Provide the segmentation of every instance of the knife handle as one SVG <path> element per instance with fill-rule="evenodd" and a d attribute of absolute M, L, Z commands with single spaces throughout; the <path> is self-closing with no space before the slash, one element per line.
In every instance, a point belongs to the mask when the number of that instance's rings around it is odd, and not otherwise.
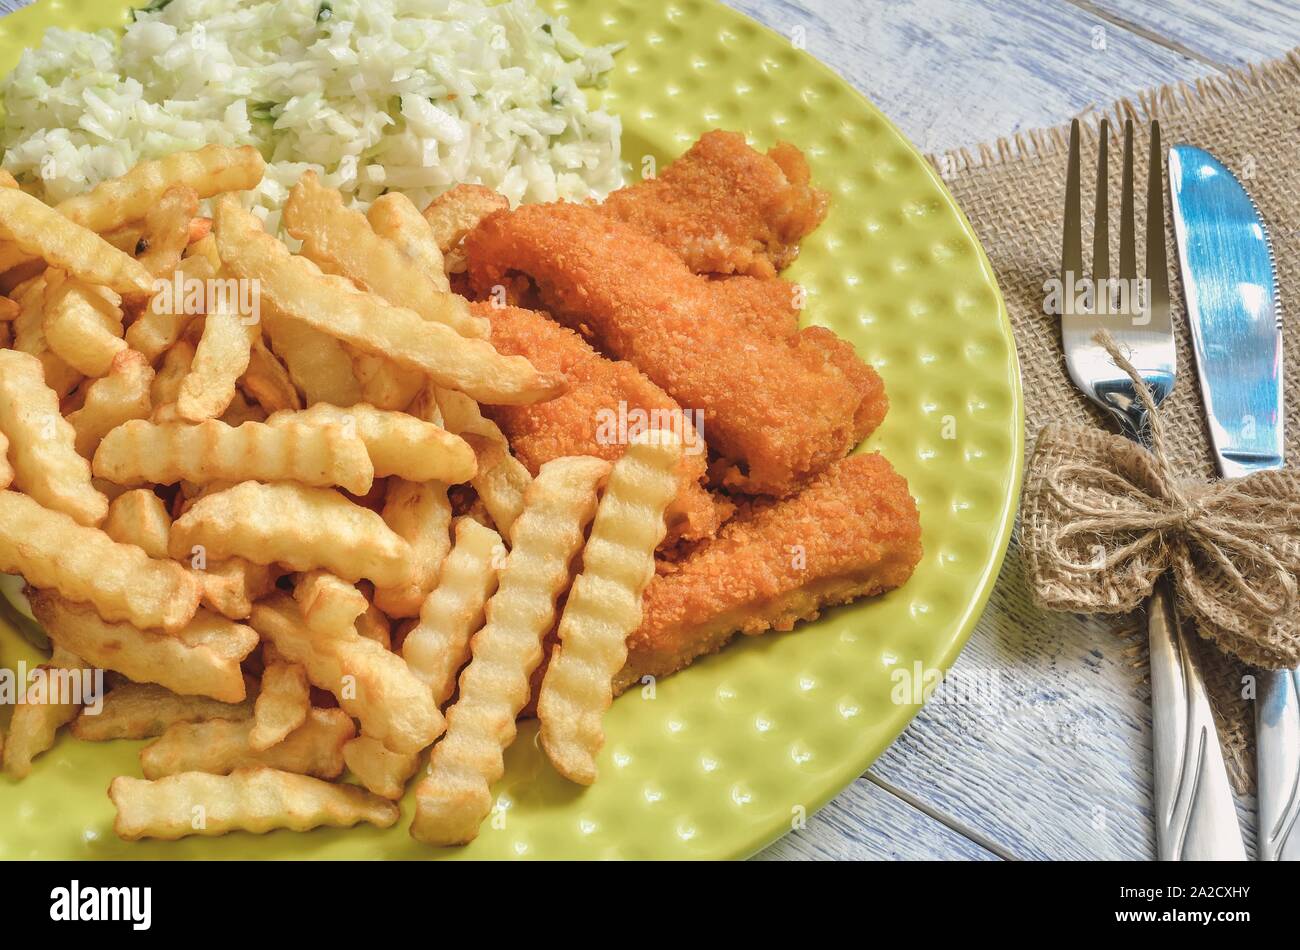
<path fill-rule="evenodd" d="M 1300 815 L 1300 670 L 1258 671 L 1256 707 L 1257 773 L 1259 788 L 1259 860 L 1300 861 L 1300 830 L 1297 826 Z"/>
<path fill-rule="evenodd" d="M 1160 860 L 1246 860 L 1245 848 L 1202 673 L 1177 620 L 1167 577 L 1159 580 L 1147 605 L 1151 668 L 1157 852 Z"/>

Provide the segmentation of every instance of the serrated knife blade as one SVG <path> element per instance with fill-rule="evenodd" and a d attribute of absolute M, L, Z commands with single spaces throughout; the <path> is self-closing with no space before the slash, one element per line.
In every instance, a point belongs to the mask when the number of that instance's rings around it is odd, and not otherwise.
<path fill-rule="evenodd" d="M 1169 150 L 1169 181 L 1173 219 L 1198 375 L 1219 471 L 1225 479 L 1284 466 L 1283 415 L 1283 355 L 1280 299 L 1271 241 L 1256 204 L 1232 172 L 1207 150 L 1179 144 Z M 1258 671 L 1256 708 L 1259 811 L 1259 855 L 1262 860 L 1300 860 L 1300 708 L 1295 671 Z"/>

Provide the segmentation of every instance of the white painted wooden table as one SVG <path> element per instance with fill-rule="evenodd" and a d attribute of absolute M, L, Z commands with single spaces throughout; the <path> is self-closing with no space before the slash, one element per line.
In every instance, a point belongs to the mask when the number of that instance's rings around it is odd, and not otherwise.
<path fill-rule="evenodd" d="M 870 771 L 807 823 L 761 853 L 764 859 L 830 858 L 1149 859 L 1154 851 L 1151 799 L 1149 691 L 1143 672 L 1104 623 L 1039 613 L 1030 604 L 1013 550 L 981 622 L 952 672 L 957 676 L 996 669 L 1005 690 L 992 707 L 942 703 L 943 689 Z M 1300 43 L 1300 7 L 1291 0 L 727 0 L 731 4 L 785 35 L 801 25 L 810 51 L 866 94 L 926 153 L 1059 123 L 1151 86 L 1208 75 L 1280 55 Z M 1254 802 L 1239 802 L 1253 854 Z"/>
<path fill-rule="evenodd" d="M 945 703 L 943 689 L 871 770 L 808 822 L 763 852 L 762 859 L 965 858 L 1150 858 L 1153 854 L 1148 696 L 1142 673 L 1104 624 L 1080 618 L 1042 615 L 1030 606 L 1013 551 L 983 618 L 953 671 L 957 676 L 995 670 L 1006 688 L 995 707 Z M 1300 42 L 1300 7 L 1292 0 L 728 0 L 732 5 L 785 35 L 802 26 L 808 50 L 869 96 L 923 151 L 933 152 L 1061 122 L 1153 85 L 1210 74 L 1281 54 Z M 1242 805 L 1253 847 L 1253 802 Z M 24 0 L 0 0 L 0 13 L 25 5 Z"/>

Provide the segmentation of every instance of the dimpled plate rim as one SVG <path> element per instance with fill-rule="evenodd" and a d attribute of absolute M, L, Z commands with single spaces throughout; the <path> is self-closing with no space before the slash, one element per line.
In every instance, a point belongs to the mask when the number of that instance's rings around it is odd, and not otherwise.
<path fill-rule="evenodd" d="M 629 0 L 556 0 L 550 4 L 586 43 L 627 42 L 606 88 L 592 94 L 625 123 L 624 156 L 636 175 L 648 155 L 660 166 L 712 127 L 739 129 L 764 149 L 783 137 L 805 149 L 817 184 L 832 193 L 832 213 L 786 276 L 807 288 L 809 319 L 839 331 L 884 375 L 893 408 L 865 448 L 881 450 L 908 479 L 921 508 L 926 552 L 914 578 L 901 591 L 833 610 L 793 634 L 749 638 L 646 690 L 620 697 L 610 712 L 600 782 L 585 792 L 554 776 L 537 746 L 535 727 L 526 723 L 508 755 L 496 811 L 475 843 L 464 849 L 426 849 L 409 839 L 410 792 L 394 829 L 356 828 L 125 843 L 114 837 L 106 786 L 114 774 L 138 774 L 138 742 L 77 743 L 64 734 L 21 784 L 0 776 L 0 858 L 607 858 L 725 858 L 746 856 L 792 829 L 865 771 L 921 707 L 892 698 L 901 672 L 950 667 L 982 611 L 1007 548 L 1021 475 L 1024 413 L 1011 328 L 990 265 L 968 222 L 930 164 L 868 101 L 792 41 L 717 3 L 689 0 L 650 5 Z M 0 20 L 0 70 L 7 72 L 49 25 L 83 29 L 121 26 L 129 6 L 121 0 L 45 0 Z M 0 630 L 0 663 L 41 659 L 11 631 Z"/>

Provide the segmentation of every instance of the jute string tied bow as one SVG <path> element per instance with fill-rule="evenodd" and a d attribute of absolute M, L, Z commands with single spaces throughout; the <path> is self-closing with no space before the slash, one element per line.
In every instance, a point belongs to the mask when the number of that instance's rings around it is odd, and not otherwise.
<path fill-rule="evenodd" d="M 1172 569 L 1179 607 L 1217 647 L 1257 667 L 1280 668 L 1300 665 L 1300 582 L 1300 476 L 1289 470 L 1258 472 L 1237 480 L 1204 482 L 1179 479 L 1170 465 L 1162 420 L 1149 391 L 1109 334 L 1103 331 L 1095 338 L 1134 382 L 1148 414 L 1152 449 L 1091 427 L 1050 424 L 1041 431 L 1028 464 L 1022 512 L 1022 546 L 1031 587 L 1039 603 L 1048 609 L 1088 613 L 1123 613 L 1138 607 L 1151 593 L 1157 578 Z"/>

